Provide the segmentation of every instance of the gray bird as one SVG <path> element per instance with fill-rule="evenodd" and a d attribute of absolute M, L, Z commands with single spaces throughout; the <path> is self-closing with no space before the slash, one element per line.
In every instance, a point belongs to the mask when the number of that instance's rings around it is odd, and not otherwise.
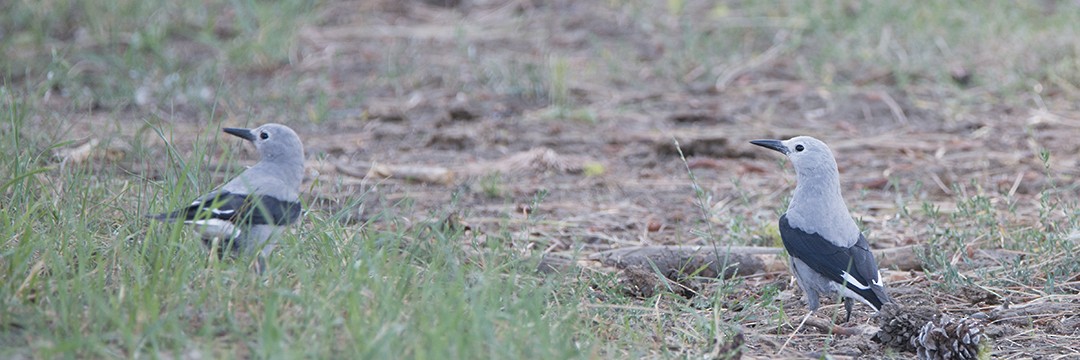
<path fill-rule="evenodd" d="M 265 259 L 273 249 L 284 227 L 298 222 L 302 209 L 298 197 L 303 176 L 304 156 L 303 146 L 297 134 L 287 126 L 276 124 L 266 124 L 254 129 L 224 128 L 224 132 L 247 140 L 254 144 L 260 156 L 259 162 L 218 189 L 198 198 L 186 207 L 173 212 L 150 216 L 161 221 L 180 221 L 192 225 L 208 247 L 216 242 L 230 250 L 232 255 L 257 256 L 256 271 L 260 273 L 265 270 Z"/>
<path fill-rule="evenodd" d="M 876 311 L 880 310 L 883 304 L 891 302 L 881 280 L 878 267 L 866 240 L 852 218 L 841 194 L 837 165 L 829 147 L 821 141 L 807 136 L 800 136 L 785 141 L 777 140 L 753 140 L 752 144 L 768 148 L 785 154 L 793 165 L 797 176 L 797 183 L 787 211 L 779 220 L 779 229 L 784 246 L 791 258 L 791 269 L 800 287 L 806 294 L 809 307 L 814 312 L 819 306 L 819 296 L 829 296 L 838 293 L 843 296 L 847 313 L 846 321 L 850 320 L 853 298 L 870 306 Z"/>

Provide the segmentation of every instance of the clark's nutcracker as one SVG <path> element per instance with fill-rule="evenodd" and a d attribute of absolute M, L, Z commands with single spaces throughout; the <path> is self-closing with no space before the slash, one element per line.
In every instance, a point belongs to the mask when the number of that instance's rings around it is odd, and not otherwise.
<path fill-rule="evenodd" d="M 186 224 L 191 224 L 207 246 L 211 246 L 216 242 L 223 245 L 227 244 L 233 255 L 257 255 L 256 272 L 265 271 L 265 259 L 275 246 L 277 237 L 285 226 L 293 224 L 299 220 L 302 211 L 298 196 L 303 176 L 304 156 L 303 146 L 297 134 L 287 126 L 276 124 L 266 124 L 254 129 L 224 128 L 224 132 L 247 140 L 254 144 L 260 156 L 259 162 L 216 190 L 197 199 L 186 207 L 170 213 L 155 215 L 151 218 L 163 221 L 182 221 Z"/>
<path fill-rule="evenodd" d="M 819 307 L 819 296 L 838 294 L 845 297 L 846 321 L 850 320 L 853 298 L 870 306 L 876 311 L 880 310 L 882 305 L 891 301 L 884 289 L 876 262 L 865 239 L 850 214 L 841 193 L 836 162 L 829 147 L 821 141 L 811 137 L 800 136 L 785 141 L 775 140 L 755 140 L 750 143 L 783 153 L 789 158 L 796 171 L 797 183 L 787 211 L 779 220 L 779 229 L 784 246 L 791 257 L 791 268 L 801 289 L 806 293 L 808 304 L 812 312 Z"/>

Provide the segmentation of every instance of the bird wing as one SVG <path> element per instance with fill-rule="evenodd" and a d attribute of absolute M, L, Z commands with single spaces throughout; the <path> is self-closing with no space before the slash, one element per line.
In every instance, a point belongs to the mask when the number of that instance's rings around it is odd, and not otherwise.
<path fill-rule="evenodd" d="M 791 256 L 799 259 L 805 263 L 812 269 L 832 281 L 843 285 L 848 289 L 867 300 L 876 309 L 880 309 L 881 305 L 889 300 L 883 289 L 878 273 L 877 263 L 869 249 L 868 242 L 861 234 L 854 246 L 848 247 L 837 246 L 816 233 L 809 233 L 789 225 L 786 215 L 781 217 L 779 227 L 782 240 L 786 249 Z"/>
<path fill-rule="evenodd" d="M 286 225 L 296 222 L 300 215 L 303 206 L 297 201 L 287 201 L 268 196 L 242 194 L 219 190 L 199 198 L 186 207 L 170 213 L 156 215 L 152 217 L 158 220 L 168 221 L 180 219 L 186 221 L 215 219 L 228 221 L 235 224 L 256 225 Z"/>

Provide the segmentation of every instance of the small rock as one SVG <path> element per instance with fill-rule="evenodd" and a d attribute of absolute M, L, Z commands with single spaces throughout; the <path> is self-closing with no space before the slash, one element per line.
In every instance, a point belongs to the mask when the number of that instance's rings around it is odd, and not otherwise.
<path fill-rule="evenodd" d="M 478 117 L 475 110 L 464 104 L 459 104 L 449 107 L 448 114 L 451 120 L 456 121 L 470 121 L 475 119 Z"/>

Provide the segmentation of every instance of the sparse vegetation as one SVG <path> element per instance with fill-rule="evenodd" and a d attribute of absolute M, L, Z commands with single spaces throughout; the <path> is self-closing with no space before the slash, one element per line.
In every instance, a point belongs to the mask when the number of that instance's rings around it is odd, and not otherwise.
<path fill-rule="evenodd" d="M 962 317 L 983 312 L 991 335 L 987 357 L 1075 357 L 1080 325 L 1080 208 L 1076 199 L 1080 69 L 1077 41 L 1080 7 L 1068 2 L 872 2 L 817 0 L 783 2 L 667 1 L 432 2 L 428 1 L 57 1 L 0 3 L 0 155 L 0 358 L 619 358 L 722 357 L 732 351 L 782 358 L 827 353 L 875 358 L 909 358 L 857 336 L 801 324 L 806 308 L 786 271 L 718 280 L 689 265 L 675 277 L 658 268 L 611 268 L 589 257 L 604 250 L 642 245 L 778 246 L 776 223 L 794 185 L 789 164 L 753 150 L 746 140 L 809 134 L 828 140 L 836 152 L 847 202 L 876 249 L 918 245 L 921 268 L 884 271 L 895 299 Z M 181 205 L 252 163 L 253 149 L 219 136 L 220 127 L 267 123 L 285 123 L 302 134 L 309 159 L 302 224 L 272 256 L 267 276 L 254 275 L 242 261 L 216 260 L 183 228 L 147 221 L 142 215 Z M 364 171 L 372 162 L 447 168 L 429 181 L 375 178 Z M 551 149 L 507 168 L 483 169 L 475 164 L 539 148 Z M 873 326 L 872 313 L 857 305 L 852 326 Z M 832 320 L 843 311 L 832 301 L 817 316 Z M 695 147 L 685 157 L 672 140 Z"/>

